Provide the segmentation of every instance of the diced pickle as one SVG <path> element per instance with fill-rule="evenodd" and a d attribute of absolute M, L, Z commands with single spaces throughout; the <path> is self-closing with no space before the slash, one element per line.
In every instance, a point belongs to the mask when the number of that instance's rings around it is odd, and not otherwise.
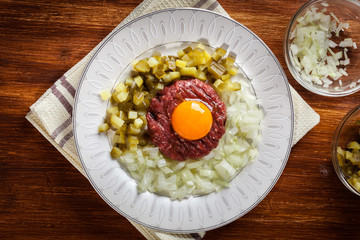
<path fill-rule="evenodd" d="M 168 55 L 169 60 L 172 60 L 174 61 L 179 58 L 173 55 Z"/>
<path fill-rule="evenodd" d="M 159 69 L 155 72 L 155 76 L 159 79 L 163 78 L 166 74 L 163 70 Z"/>
<path fill-rule="evenodd" d="M 168 65 L 165 63 L 170 60 L 167 60 L 164 64 L 162 69 L 160 70 L 163 70 L 165 72 L 169 70 Z"/>
<path fill-rule="evenodd" d="M 146 60 L 144 59 L 142 60 L 141 60 L 137 63 L 134 65 L 134 69 L 139 72 L 144 73 L 148 72 L 150 71 L 150 67 Z"/>
<path fill-rule="evenodd" d="M 217 89 L 223 82 L 223 81 L 219 79 L 215 81 L 214 84 L 214 85 Z"/>
<path fill-rule="evenodd" d="M 108 114 L 112 114 L 110 113 L 117 115 L 118 117 L 119 111 L 117 106 L 114 106 L 109 108 L 108 107 L 107 112 Z"/>
<path fill-rule="evenodd" d="M 121 144 L 125 145 L 126 143 L 126 137 L 125 132 L 122 132 L 119 134 L 118 143 Z"/>
<path fill-rule="evenodd" d="M 231 80 L 228 80 L 224 81 L 224 84 L 222 84 L 217 88 L 223 91 L 237 91 L 241 89 L 241 87 L 240 83 L 236 82 L 232 82 Z"/>
<path fill-rule="evenodd" d="M 194 63 L 195 66 L 205 64 L 206 62 L 205 58 L 202 56 L 198 57 L 194 57 L 193 59 Z"/>
<path fill-rule="evenodd" d="M 157 83 L 155 87 L 156 90 L 162 90 L 164 88 L 164 84 L 160 83 Z"/>
<path fill-rule="evenodd" d="M 140 105 L 144 100 L 145 94 L 142 92 L 136 92 L 133 97 L 133 103 L 136 105 Z"/>
<path fill-rule="evenodd" d="M 176 67 L 175 60 L 168 60 L 166 63 L 169 69 L 175 71 L 176 69 Z"/>
<path fill-rule="evenodd" d="M 117 144 L 120 144 L 125 145 L 126 143 L 126 141 L 125 132 L 120 132 L 119 134 L 115 134 L 113 138 L 113 142 Z"/>
<path fill-rule="evenodd" d="M 107 89 L 105 89 L 101 91 L 100 94 L 101 99 L 104 101 L 108 100 L 111 96 L 111 94 L 109 90 Z"/>
<path fill-rule="evenodd" d="M 140 119 L 143 121 L 144 125 L 148 125 L 147 124 L 146 116 L 142 115 L 141 114 Z"/>
<path fill-rule="evenodd" d="M 193 52 L 191 51 L 187 53 L 187 54 L 190 59 L 193 58 Z"/>
<path fill-rule="evenodd" d="M 164 65 L 165 64 L 167 63 L 165 62 L 169 60 L 169 56 L 163 56 L 161 57 L 161 61 Z"/>
<path fill-rule="evenodd" d="M 229 74 L 224 74 L 226 75 L 222 75 L 221 78 L 223 81 L 227 80 L 231 78 L 231 75 Z"/>
<path fill-rule="evenodd" d="M 217 79 L 221 78 L 221 76 L 225 73 L 226 69 L 226 68 L 221 65 L 220 64 L 216 62 L 212 62 L 210 65 L 210 67 L 208 69 L 209 72 L 213 75 L 215 79 Z"/>
<path fill-rule="evenodd" d="M 139 128 L 141 128 L 143 124 L 143 120 L 140 118 L 138 118 L 134 120 L 134 124 L 135 128 L 141 129 Z"/>
<path fill-rule="evenodd" d="M 120 93 L 115 90 L 112 94 L 111 98 L 112 102 L 119 103 L 120 102 L 118 98 L 117 99 L 117 95 Z"/>
<path fill-rule="evenodd" d="M 236 91 L 241 90 L 241 84 L 238 82 L 232 82 L 231 84 L 231 88 L 228 90 L 232 91 Z"/>
<path fill-rule="evenodd" d="M 128 125 L 127 134 L 134 135 L 135 135 L 139 134 L 141 130 L 135 127 L 134 124 L 133 125 L 132 123 Z"/>
<path fill-rule="evenodd" d="M 348 180 L 351 185 L 359 192 L 360 192 L 360 183 L 359 176 L 353 176 Z"/>
<path fill-rule="evenodd" d="M 228 55 L 228 56 L 225 61 L 225 64 L 228 66 L 233 66 L 235 62 L 235 57 L 232 55 Z"/>
<path fill-rule="evenodd" d="M 197 71 L 196 67 L 184 67 L 186 68 L 181 68 L 180 71 L 180 75 L 183 76 L 187 76 L 196 77 L 197 75 Z"/>
<path fill-rule="evenodd" d="M 201 43 L 200 43 L 195 47 L 198 49 L 204 50 L 205 48 L 205 46 Z"/>
<path fill-rule="evenodd" d="M 206 51 L 203 51 L 203 55 L 205 59 L 206 63 L 207 62 L 211 59 L 212 59 L 210 54 Z"/>
<path fill-rule="evenodd" d="M 127 113 L 126 115 L 125 111 L 121 110 L 118 112 L 118 116 L 123 120 L 126 121 L 127 119 Z"/>
<path fill-rule="evenodd" d="M 127 92 L 128 91 L 128 87 L 122 82 L 121 82 L 116 86 L 115 90 L 119 92 L 123 92 L 123 91 Z"/>
<path fill-rule="evenodd" d="M 144 76 L 145 76 L 145 80 L 148 81 L 152 81 L 152 82 L 156 81 L 156 79 L 154 75 L 150 73 L 145 73 Z"/>
<path fill-rule="evenodd" d="M 113 143 L 123 145 L 127 144 L 126 143 L 126 128 L 125 131 L 120 132 L 120 129 L 116 131 L 113 139 Z M 122 124 L 124 125 L 121 128 L 121 130 L 123 130 L 123 127 L 127 125 L 126 124 Z"/>
<path fill-rule="evenodd" d="M 143 110 L 139 110 L 138 112 L 137 110 L 139 118 L 141 116 L 146 116 L 147 112 L 145 109 L 145 111 Z"/>
<path fill-rule="evenodd" d="M 132 152 L 136 152 L 137 150 L 137 144 L 129 144 L 129 150 Z"/>
<path fill-rule="evenodd" d="M 159 70 L 167 71 L 165 70 L 167 70 L 166 61 L 168 60 L 165 60 L 165 62 L 158 65 L 157 68 Z"/>
<path fill-rule="evenodd" d="M 111 154 L 112 158 L 116 159 L 117 158 L 121 156 L 122 152 L 122 151 L 121 149 L 117 147 L 113 147 L 111 151 Z"/>
<path fill-rule="evenodd" d="M 176 63 L 175 63 L 177 67 L 178 67 L 182 68 L 187 66 L 187 62 L 182 60 L 176 60 Z"/>
<path fill-rule="evenodd" d="M 209 67 L 212 62 L 214 62 L 214 60 L 211 56 L 206 62 L 206 66 Z"/>
<path fill-rule="evenodd" d="M 205 70 L 207 67 L 207 65 L 205 64 L 201 64 L 197 66 L 198 69 L 202 71 L 206 71 Z"/>
<path fill-rule="evenodd" d="M 125 133 L 127 129 L 127 125 L 125 122 L 116 132 L 116 134 Z"/>
<path fill-rule="evenodd" d="M 123 120 L 117 116 L 113 114 L 111 114 L 110 123 L 110 127 L 115 130 L 119 129 L 124 123 L 124 120 Z"/>
<path fill-rule="evenodd" d="M 133 78 L 127 78 L 124 83 L 126 86 L 131 87 L 132 86 L 134 81 Z"/>
<path fill-rule="evenodd" d="M 340 167 L 344 167 L 345 163 L 345 161 L 344 156 L 338 153 L 337 152 L 337 156 L 339 163 L 339 165 Z"/>
<path fill-rule="evenodd" d="M 178 56 L 173 55 L 169 55 L 169 59 L 173 61 L 175 61 L 180 58 L 176 57 Z"/>
<path fill-rule="evenodd" d="M 186 53 L 192 52 L 191 51 L 193 50 L 191 46 L 189 46 L 186 48 L 182 50 Z"/>
<path fill-rule="evenodd" d="M 231 67 L 229 71 L 230 74 L 234 76 L 235 75 L 238 73 L 238 69 L 235 67 Z"/>
<path fill-rule="evenodd" d="M 224 57 L 227 51 L 222 48 L 217 48 L 215 51 L 216 53 L 222 57 Z"/>
<path fill-rule="evenodd" d="M 346 145 L 346 149 L 342 149 L 339 145 L 337 148 L 337 157 L 340 168 L 341 167 L 342 171 L 346 177 L 348 182 L 356 191 L 360 192 L 360 143 L 357 141 L 351 141 Z M 356 120 L 354 126 L 354 132 L 358 133 L 360 136 L 360 120 Z"/>
<path fill-rule="evenodd" d="M 166 83 L 168 83 L 172 81 L 170 73 L 171 75 L 172 72 L 168 73 L 161 79 Z"/>
<path fill-rule="evenodd" d="M 181 58 L 184 54 L 185 56 L 185 52 L 183 50 L 179 50 L 177 53 L 178 57 Z"/>
<path fill-rule="evenodd" d="M 170 79 L 172 80 L 180 78 L 180 72 L 176 71 L 168 73 L 170 74 Z"/>
<path fill-rule="evenodd" d="M 108 130 L 109 129 L 111 128 L 109 127 L 108 123 L 103 123 L 105 124 L 100 124 L 98 127 L 98 131 L 100 132 L 104 132 Z"/>
<path fill-rule="evenodd" d="M 152 57 L 147 61 L 147 62 L 150 67 L 154 67 L 158 65 L 160 62 L 156 59 L 158 58 Z"/>
<path fill-rule="evenodd" d="M 190 61 L 191 59 L 188 54 L 184 54 L 181 58 L 181 60 L 185 61 L 186 62 Z"/>
<path fill-rule="evenodd" d="M 149 99 L 145 98 L 143 102 L 142 101 L 139 105 L 135 105 L 135 110 L 145 110 L 149 107 L 150 103 Z"/>
<path fill-rule="evenodd" d="M 133 107 L 133 103 L 129 102 L 125 102 L 127 103 L 120 103 L 118 106 L 119 110 L 122 110 L 126 112 L 130 111 Z"/>
<path fill-rule="evenodd" d="M 140 61 L 138 60 L 134 60 L 132 63 L 133 67 Z"/>
<path fill-rule="evenodd" d="M 136 84 L 140 89 L 141 85 L 142 87 L 143 81 L 142 77 L 138 75 L 138 76 L 135 77 L 134 80 Z"/>
<path fill-rule="evenodd" d="M 215 52 L 210 56 L 216 61 L 219 61 L 221 58 L 221 56 Z"/>
<path fill-rule="evenodd" d="M 197 72 L 197 76 L 196 76 L 199 80 L 206 81 L 207 79 L 205 73 L 199 69 Z"/>
<path fill-rule="evenodd" d="M 203 54 L 203 53 L 201 49 L 196 49 L 192 52 L 193 54 L 193 58 L 199 58 L 197 57 L 202 58 L 204 57 Z"/>
<path fill-rule="evenodd" d="M 127 100 L 129 93 L 124 91 L 120 92 L 116 97 L 117 98 L 119 102 L 123 102 Z"/>
<path fill-rule="evenodd" d="M 128 114 L 128 119 L 136 119 L 137 117 L 137 112 L 135 111 L 129 111 Z"/>
<path fill-rule="evenodd" d="M 155 56 L 161 57 L 161 53 L 157 51 L 153 51 L 155 52 L 151 55 L 155 57 L 157 57 Z"/>
<path fill-rule="evenodd" d="M 347 148 L 350 149 L 356 150 L 360 150 L 360 144 L 358 142 L 354 141 L 351 142 L 350 142 L 347 144 Z"/>
<path fill-rule="evenodd" d="M 154 88 L 156 80 L 154 79 L 156 78 L 146 78 L 145 82 L 146 88 L 150 90 Z"/>
<path fill-rule="evenodd" d="M 134 136 L 129 136 L 128 140 L 129 144 L 139 144 L 139 140 L 138 137 Z"/>
<path fill-rule="evenodd" d="M 185 66 L 190 67 L 194 67 L 195 65 L 195 63 L 193 59 L 190 59 L 187 63 L 187 65 Z"/>

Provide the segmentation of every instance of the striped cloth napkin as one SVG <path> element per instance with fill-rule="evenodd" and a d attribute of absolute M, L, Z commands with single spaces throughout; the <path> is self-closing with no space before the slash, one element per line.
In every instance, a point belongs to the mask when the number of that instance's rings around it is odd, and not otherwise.
<path fill-rule="evenodd" d="M 96 50 L 103 42 L 106 38 L 96 46 L 92 51 L 56 81 L 52 87 L 45 92 L 41 98 L 30 107 L 30 111 L 26 117 L 44 136 L 50 142 L 63 154 L 68 161 L 86 177 L 85 173 L 82 167 L 76 151 L 72 128 L 72 110 L 75 93 L 82 75 L 84 69 Z M 112 31 L 115 31 L 126 23 L 144 14 L 158 10 L 167 8 L 184 7 L 196 7 L 211 10 L 222 14 L 229 17 L 229 16 L 216 0 L 184 0 L 180 1 L 176 0 L 145 0 L 137 7 L 133 11 L 130 15 Z M 312 110 L 310 106 L 306 103 L 292 87 L 290 86 L 292 95 L 295 112 L 295 130 L 293 138 L 293 144 L 300 140 L 304 135 L 318 123 L 320 119 L 318 114 Z M 199 239 L 203 239 L 205 232 L 189 234 L 172 234 L 156 231 L 142 226 L 134 222 L 130 222 L 148 239 L 155 240 Z"/>

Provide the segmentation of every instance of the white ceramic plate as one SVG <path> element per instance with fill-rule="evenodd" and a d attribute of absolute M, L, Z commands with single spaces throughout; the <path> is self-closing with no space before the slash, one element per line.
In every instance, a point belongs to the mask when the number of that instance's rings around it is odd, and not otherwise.
<path fill-rule="evenodd" d="M 236 21 L 206 10 L 185 8 L 183 9 L 169 9 L 148 14 L 126 24 L 107 38 L 92 58 L 83 74 L 76 96 L 73 114 L 74 134 L 79 157 L 91 183 L 100 196 L 112 207 L 125 217 L 148 227 L 165 231 L 185 233 L 214 229 L 234 221 L 254 208 L 269 192 L 280 176 L 286 164 L 291 148 L 294 120 L 292 101 L 287 79 L 278 61 L 268 47 L 251 31 Z M 176 54 L 176 47 L 185 42 L 200 42 L 213 47 L 225 46 L 230 51 L 237 55 L 236 62 L 251 79 L 251 83 L 265 113 L 262 129 L 263 140 L 259 147 L 259 156 L 255 161 L 244 168 L 231 182 L 229 187 L 220 192 L 173 202 L 169 198 L 146 192 L 141 194 L 137 192 L 136 183 L 121 167 L 117 161 L 112 160 L 109 153 L 111 148 L 105 134 L 98 134 L 97 126 L 104 121 L 107 103 L 100 100 L 98 93 L 105 88 L 112 89 L 116 82 L 128 74 L 132 61 L 139 56 L 144 56 L 155 49 Z"/>

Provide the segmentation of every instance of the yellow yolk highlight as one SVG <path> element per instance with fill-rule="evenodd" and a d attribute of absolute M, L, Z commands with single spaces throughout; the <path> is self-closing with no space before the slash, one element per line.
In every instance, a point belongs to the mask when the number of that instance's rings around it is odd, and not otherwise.
<path fill-rule="evenodd" d="M 178 105 L 175 109 L 172 114 L 171 119 L 172 126 L 175 132 L 180 136 L 188 140 L 196 140 L 202 138 L 207 135 L 211 128 L 213 120 L 211 112 L 209 108 L 204 104 L 200 102 L 196 101 L 184 101 Z"/>

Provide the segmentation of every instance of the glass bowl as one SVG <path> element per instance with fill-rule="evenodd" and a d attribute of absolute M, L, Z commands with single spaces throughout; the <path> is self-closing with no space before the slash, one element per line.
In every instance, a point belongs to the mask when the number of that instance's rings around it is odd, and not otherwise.
<path fill-rule="evenodd" d="M 359 192 L 348 183 L 349 176 L 346 175 L 342 169 L 339 164 L 337 153 L 337 148 L 340 147 L 343 149 L 346 149 L 347 144 L 352 141 L 356 141 L 360 142 L 359 127 L 355 126 L 355 121 L 360 120 L 360 105 L 359 105 L 346 114 L 343 119 L 339 123 L 333 136 L 332 145 L 332 160 L 334 168 L 339 178 L 344 185 L 352 192 L 359 196 L 360 196 L 360 192 Z"/>
<path fill-rule="evenodd" d="M 290 72 L 297 82 L 310 91 L 320 95 L 332 97 L 337 97 L 349 95 L 360 90 L 360 72 L 358 69 L 360 62 L 360 22 L 359 18 L 360 14 L 360 2 L 355 0 L 311 0 L 302 6 L 296 13 L 288 24 L 285 32 L 283 48 L 286 62 Z M 334 32 L 330 39 L 334 42 L 338 44 L 346 38 L 351 38 L 356 44 L 358 48 L 351 47 L 347 47 L 347 54 L 350 60 L 350 64 L 340 66 L 348 73 L 348 77 L 344 75 L 340 78 L 335 80 L 329 76 L 325 76 L 330 72 L 324 69 L 322 74 L 316 76 L 321 76 L 319 81 L 315 83 L 307 77 L 300 73 L 301 68 L 295 61 L 293 51 L 296 55 L 296 51 L 290 49 L 295 32 L 294 30 L 307 11 L 310 11 L 315 8 L 317 12 L 324 11 L 324 14 L 331 16 L 332 21 L 336 19 L 330 14 L 333 13 L 341 23 L 348 23 L 350 28 L 341 28 L 345 31 L 340 31 L 338 38 Z M 330 49 L 335 53 L 341 50 L 341 48 L 339 46 Z M 306 48 L 310 50 L 309 53 L 313 55 L 314 49 Z M 338 60 L 345 60 L 345 56 L 343 53 L 343 58 Z M 313 66 L 318 66 L 318 64 L 313 64 Z M 327 55 L 330 55 L 329 50 Z M 324 71 L 327 74 L 324 76 Z"/>

